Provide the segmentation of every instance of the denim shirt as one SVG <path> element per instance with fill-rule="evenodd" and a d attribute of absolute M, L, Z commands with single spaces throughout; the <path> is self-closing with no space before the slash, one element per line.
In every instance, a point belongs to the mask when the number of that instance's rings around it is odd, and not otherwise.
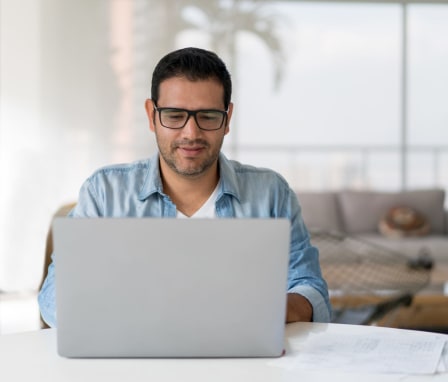
<path fill-rule="evenodd" d="M 301 216 L 301 211 L 296 195 L 288 185 L 284 178 L 272 170 L 257 168 L 229 160 L 221 153 L 219 157 L 220 182 L 216 202 L 216 217 L 221 218 L 289 218 L 291 223 L 291 236 L 288 281 L 288 293 L 297 293 L 307 298 L 313 306 L 313 322 L 328 322 L 330 318 L 330 306 L 326 282 L 322 279 L 318 256 L 318 250 L 310 244 L 309 235 Z M 76 207 L 69 213 L 70 217 L 176 217 L 176 206 L 164 192 L 159 171 L 159 157 L 157 153 L 153 158 L 128 164 L 108 166 L 98 170 L 82 185 Z M 38 297 L 42 317 L 49 326 L 56 327 L 55 276 L 54 262 L 49 267 L 47 277 Z"/>

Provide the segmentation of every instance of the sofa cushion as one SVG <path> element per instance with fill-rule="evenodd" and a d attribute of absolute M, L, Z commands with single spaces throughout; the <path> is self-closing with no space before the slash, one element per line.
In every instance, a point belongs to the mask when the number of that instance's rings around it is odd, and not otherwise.
<path fill-rule="evenodd" d="M 444 233 L 448 235 L 448 210 L 445 210 L 444 217 Z"/>
<path fill-rule="evenodd" d="M 305 223 L 309 230 L 337 231 L 341 231 L 342 227 L 339 210 L 337 196 L 336 192 L 301 192 L 297 192 L 298 199 L 302 209 L 302 215 Z"/>
<path fill-rule="evenodd" d="M 339 206 L 341 210 L 342 223 L 345 231 L 349 233 L 378 232 L 378 225 L 381 219 L 387 212 L 391 208 L 398 206 L 406 206 L 414 209 L 427 218 L 432 233 L 444 233 L 444 198 L 445 194 L 444 190 L 438 189 L 429 189 L 427 190 L 421 190 L 397 192 L 353 191 L 341 191 L 339 195 Z"/>

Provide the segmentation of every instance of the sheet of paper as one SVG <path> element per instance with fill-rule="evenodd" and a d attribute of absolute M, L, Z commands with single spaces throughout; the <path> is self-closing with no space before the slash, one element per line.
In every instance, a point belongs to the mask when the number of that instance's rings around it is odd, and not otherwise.
<path fill-rule="evenodd" d="M 372 332 L 367 335 L 356 333 L 352 335 L 325 332 L 321 333 L 310 333 L 307 339 L 301 343 L 297 342 L 293 345 L 296 350 L 275 361 L 275 365 L 291 369 L 329 369 L 347 372 L 390 373 L 409 374 L 429 374 L 446 371 L 446 365 L 448 348 L 447 342 L 448 336 L 432 333 L 394 330 L 393 332 Z M 444 357 L 442 354 L 445 346 Z"/>
<path fill-rule="evenodd" d="M 437 370 L 437 372 L 441 373 L 445 373 L 448 372 L 448 339 L 447 342 L 445 344 L 439 363 Z"/>

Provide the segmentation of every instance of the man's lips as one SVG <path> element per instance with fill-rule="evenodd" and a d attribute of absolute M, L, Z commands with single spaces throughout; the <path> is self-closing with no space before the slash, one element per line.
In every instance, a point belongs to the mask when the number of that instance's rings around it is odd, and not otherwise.
<path fill-rule="evenodd" d="M 188 155 L 197 155 L 202 152 L 205 148 L 204 146 L 179 146 L 178 149 L 179 150 L 185 154 Z"/>
<path fill-rule="evenodd" d="M 176 143 L 175 145 L 175 149 L 176 149 L 184 154 L 184 155 L 189 156 L 196 156 L 203 152 L 207 147 L 208 145 L 206 142 L 198 140 L 194 140 L 196 141 L 181 141 Z"/>

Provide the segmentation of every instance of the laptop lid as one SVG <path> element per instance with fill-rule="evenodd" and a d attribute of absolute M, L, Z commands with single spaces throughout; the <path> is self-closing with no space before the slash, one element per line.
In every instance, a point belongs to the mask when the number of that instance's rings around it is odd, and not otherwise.
<path fill-rule="evenodd" d="M 283 350 L 290 235 L 290 222 L 285 219 L 189 219 L 131 218 L 56 218 L 53 227 L 56 275 L 57 326 L 58 354 L 68 357 L 253 357 L 280 356 Z"/>

